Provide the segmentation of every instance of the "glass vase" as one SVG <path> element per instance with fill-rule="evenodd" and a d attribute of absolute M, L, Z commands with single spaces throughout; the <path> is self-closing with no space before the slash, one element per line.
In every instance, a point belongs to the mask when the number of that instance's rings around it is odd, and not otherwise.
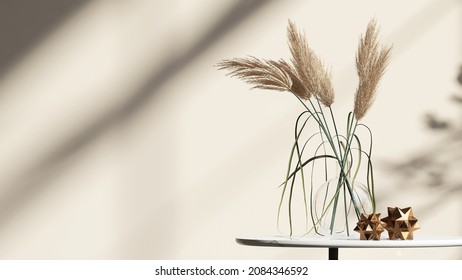
<path fill-rule="evenodd" d="M 346 238 L 351 236 L 354 232 L 353 230 L 360 217 L 360 213 L 371 213 L 373 209 L 371 196 L 366 186 L 358 181 L 353 181 L 349 179 L 342 179 L 338 177 L 327 181 L 317 190 L 314 199 L 314 215 L 317 233 L 326 236 L 337 238 Z"/>

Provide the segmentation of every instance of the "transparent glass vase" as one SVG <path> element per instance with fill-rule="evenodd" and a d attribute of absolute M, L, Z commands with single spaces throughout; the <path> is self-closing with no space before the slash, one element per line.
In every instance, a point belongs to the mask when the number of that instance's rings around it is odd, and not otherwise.
<path fill-rule="evenodd" d="M 366 186 L 359 182 L 336 178 L 326 181 L 317 191 L 314 198 L 314 216 L 316 224 L 316 228 L 318 233 L 325 236 L 346 238 L 354 234 L 354 229 L 361 213 L 371 213 L 373 209 L 372 204 L 372 199 Z"/>

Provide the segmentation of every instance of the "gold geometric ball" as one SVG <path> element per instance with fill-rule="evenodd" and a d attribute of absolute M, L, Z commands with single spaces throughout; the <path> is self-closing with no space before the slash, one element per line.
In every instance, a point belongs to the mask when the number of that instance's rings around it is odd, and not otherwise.
<path fill-rule="evenodd" d="M 388 233 L 390 240 L 402 239 L 403 240 L 413 240 L 413 235 L 414 231 L 419 229 L 420 227 L 417 220 L 414 215 L 411 207 L 402 208 L 394 207 L 388 207 L 388 217 L 382 219 L 382 221 L 386 223 L 385 227 Z"/>
<path fill-rule="evenodd" d="M 360 234 L 360 240 L 380 240 L 381 234 L 384 230 L 386 223 L 380 220 L 380 213 L 367 214 L 369 215 L 361 214 L 360 220 L 354 230 Z"/>

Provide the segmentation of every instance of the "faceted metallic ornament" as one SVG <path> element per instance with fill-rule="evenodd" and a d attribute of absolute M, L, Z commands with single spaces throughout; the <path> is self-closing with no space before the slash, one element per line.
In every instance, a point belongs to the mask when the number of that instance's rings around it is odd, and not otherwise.
<path fill-rule="evenodd" d="M 367 215 L 361 214 L 361 218 L 354 230 L 360 234 L 360 240 L 380 240 L 381 234 L 385 229 L 386 223 L 380 220 L 380 213 L 374 213 Z"/>
<path fill-rule="evenodd" d="M 419 229 L 421 225 L 417 224 L 418 220 L 414 217 L 413 212 L 411 207 L 402 208 L 394 207 L 388 207 L 388 217 L 381 220 L 386 223 L 386 229 L 389 235 L 389 239 L 392 240 L 400 239 L 405 240 L 413 240 L 413 232 Z"/>

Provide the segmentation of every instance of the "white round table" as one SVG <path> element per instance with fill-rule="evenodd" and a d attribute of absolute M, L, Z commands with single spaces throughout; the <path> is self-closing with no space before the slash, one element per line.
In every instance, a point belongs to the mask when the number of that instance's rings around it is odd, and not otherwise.
<path fill-rule="evenodd" d="M 462 246 L 462 236 L 425 236 L 415 235 L 413 240 L 390 240 L 387 238 L 383 238 L 380 240 L 361 240 L 357 237 L 343 238 L 331 238 L 320 236 L 289 237 L 279 236 L 244 237 L 236 237 L 236 242 L 242 245 L 255 246 L 286 247 L 328 248 L 329 252 L 329 260 L 338 260 L 338 248 L 411 248 L 434 247 L 451 247 Z"/>

